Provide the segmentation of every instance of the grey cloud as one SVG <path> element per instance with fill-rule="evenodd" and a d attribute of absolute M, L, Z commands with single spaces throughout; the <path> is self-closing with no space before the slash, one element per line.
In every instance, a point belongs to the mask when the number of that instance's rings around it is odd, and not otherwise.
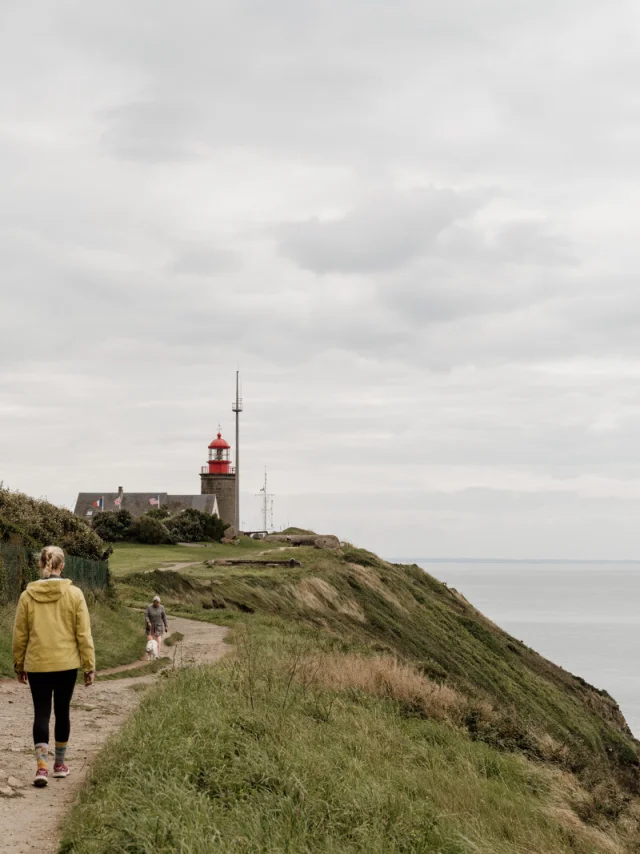
<path fill-rule="evenodd" d="M 1 478 L 20 488 L 70 503 L 77 489 L 122 480 L 131 488 L 195 489 L 201 457 L 219 420 L 229 428 L 233 372 L 240 365 L 246 379 L 246 507 L 268 462 L 280 506 L 290 507 L 290 521 L 324 527 L 385 551 L 390 520 L 413 551 L 429 532 L 429 551 L 452 552 L 463 540 L 469 553 L 571 553 L 576 548 L 632 553 L 637 512 L 635 447 L 640 405 L 638 253 L 633 221 L 638 170 L 635 80 L 640 66 L 632 3 L 622 3 L 614 15 L 595 0 L 547 0 L 525 7 L 502 0 L 417 4 L 411 0 L 272 4 L 153 0 L 7 6 L 0 32 L 0 181 L 0 350 Z M 45 435 L 49 452 L 32 464 Z"/>
<path fill-rule="evenodd" d="M 424 328 L 466 317 L 505 314 L 531 305 L 548 295 L 549 283 L 528 274 L 512 274 L 507 285 L 495 266 L 485 265 L 479 268 L 460 262 L 453 264 L 434 259 L 415 265 L 410 269 L 397 276 L 387 277 L 378 282 L 378 295 L 390 311 L 405 318 L 410 327 Z"/>
<path fill-rule="evenodd" d="M 179 274 L 183 273 L 198 276 L 208 276 L 231 270 L 238 262 L 236 255 L 231 251 L 218 249 L 204 245 L 193 245 L 188 247 L 184 247 L 169 266 L 171 272 Z"/>
<path fill-rule="evenodd" d="M 556 232 L 544 221 L 519 218 L 502 224 L 499 228 L 493 230 L 474 224 L 455 224 L 440 235 L 434 250 L 434 254 L 464 263 L 470 261 L 483 263 L 488 262 L 556 268 L 578 266 L 577 252 L 568 236 Z"/>
<path fill-rule="evenodd" d="M 529 263 L 552 266 L 575 265 L 577 260 L 571 249 L 571 242 L 564 236 L 550 232 L 542 222 L 516 220 L 503 227 L 497 237 L 496 242 L 497 253 L 502 253 L 505 259 L 517 263 Z"/>
<path fill-rule="evenodd" d="M 125 160 L 139 160 L 150 163 L 177 160 L 187 160 L 198 156 L 197 143 L 200 136 L 197 132 L 198 120 L 197 106 L 186 102 L 164 101 L 133 102 L 111 109 L 99 115 L 106 125 L 100 141 L 106 150 Z M 186 127 L 194 127 L 194 132 L 186 136 L 185 131 Z"/>
<path fill-rule="evenodd" d="M 373 198 L 356 210 L 337 220 L 320 221 L 316 219 L 280 226 L 276 231 L 283 254 L 302 267 L 320 273 L 334 272 L 361 273 L 392 270 L 402 266 L 414 258 L 427 253 L 438 235 L 453 223 L 474 213 L 488 199 L 481 193 L 458 193 L 452 190 L 430 188 L 402 193 L 389 192 Z"/>

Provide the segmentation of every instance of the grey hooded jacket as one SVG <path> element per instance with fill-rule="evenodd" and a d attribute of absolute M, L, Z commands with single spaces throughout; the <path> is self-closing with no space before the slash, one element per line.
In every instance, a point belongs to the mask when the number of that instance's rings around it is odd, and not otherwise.
<path fill-rule="evenodd" d="M 146 609 L 145 614 L 147 625 L 151 625 L 153 634 L 163 634 L 163 631 L 168 631 L 168 624 L 164 606 L 149 604 Z"/>

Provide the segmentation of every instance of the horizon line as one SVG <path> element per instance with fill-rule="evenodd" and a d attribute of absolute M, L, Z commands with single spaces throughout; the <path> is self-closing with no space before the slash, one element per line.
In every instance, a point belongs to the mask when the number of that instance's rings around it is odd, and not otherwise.
<path fill-rule="evenodd" d="M 395 557 L 390 561 L 400 563 L 496 563 L 507 564 L 511 563 L 518 564 L 549 563 L 576 564 L 633 564 L 640 563 L 640 558 L 590 558 L 491 558 L 449 557 L 413 557 Z"/>

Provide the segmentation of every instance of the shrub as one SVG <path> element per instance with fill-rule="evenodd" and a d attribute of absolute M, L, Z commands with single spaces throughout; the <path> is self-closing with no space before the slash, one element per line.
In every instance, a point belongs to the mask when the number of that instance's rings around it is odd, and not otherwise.
<path fill-rule="evenodd" d="M 133 523 L 133 518 L 130 512 L 124 508 L 116 511 L 106 511 L 98 514 L 93 518 L 92 525 L 93 530 L 104 540 L 111 543 L 115 542 L 119 542 L 127 539 Z"/>
<path fill-rule="evenodd" d="M 9 580 L 8 569 L 0 551 L 0 605 L 4 605 L 8 603 L 10 594 Z"/>
<path fill-rule="evenodd" d="M 154 507 L 148 510 L 145 515 L 162 520 L 168 519 L 171 515 L 171 512 L 168 507 L 163 505 L 159 507 Z"/>
<path fill-rule="evenodd" d="M 205 539 L 203 514 L 196 510 L 188 509 L 169 519 L 166 524 L 168 528 L 173 534 L 177 541 L 186 542 L 197 542 Z"/>
<path fill-rule="evenodd" d="M 67 554 L 96 561 L 107 560 L 111 550 L 98 534 L 84 521 L 68 510 L 56 506 L 46 501 L 32 498 L 22 493 L 5 489 L 0 483 L 0 540 L 18 539 L 21 543 L 31 548 L 40 548 L 52 544 L 60 546 Z"/>
<path fill-rule="evenodd" d="M 157 545 L 172 544 L 178 541 L 162 521 L 146 514 L 145 514 L 131 527 L 131 532 L 134 533 L 137 542 L 145 544 Z"/>
<path fill-rule="evenodd" d="M 178 514 L 166 522 L 167 527 L 179 542 L 220 541 L 224 535 L 226 525 L 215 515 L 208 514 L 193 508 L 189 508 Z"/>
<path fill-rule="evenodd" d="M 227 523 L 223 522 L 217 515 L 203 514 L 206 516 L 205 525 L 205 539 L 212 541 L 220 541 L 223 539 L 226 529 L 230 527 Z"/>
<path fill-rule="evenodd" d="M 111 542 L 123 540 L 147 544 L 170 544 L 181 542 L 221 541 L 227 526 L 218 517 L 190 508 L 171 517 L 168 508 L 152 508 L 137 519 L 133 519 L 127 510 L 100 513 L 95 519 L 94 526 L 103 538 Z"/>

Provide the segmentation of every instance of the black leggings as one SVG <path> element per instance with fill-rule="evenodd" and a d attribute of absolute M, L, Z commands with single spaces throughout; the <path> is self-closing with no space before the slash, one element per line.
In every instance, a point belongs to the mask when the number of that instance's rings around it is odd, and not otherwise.
<path fill-rule="evenodd" d="M 34 705 L 34 721 L 33 732 L 34 744 L 49 744 L 49 727 L 52 705 L 52 694 L 55 714 L 55 741 L 60 742 L 67 742 L 70 734 L 70 721 L 69 710 L 77 676 L 77 669 L 49 672 L 28 672 L 28 678 Z"/>

